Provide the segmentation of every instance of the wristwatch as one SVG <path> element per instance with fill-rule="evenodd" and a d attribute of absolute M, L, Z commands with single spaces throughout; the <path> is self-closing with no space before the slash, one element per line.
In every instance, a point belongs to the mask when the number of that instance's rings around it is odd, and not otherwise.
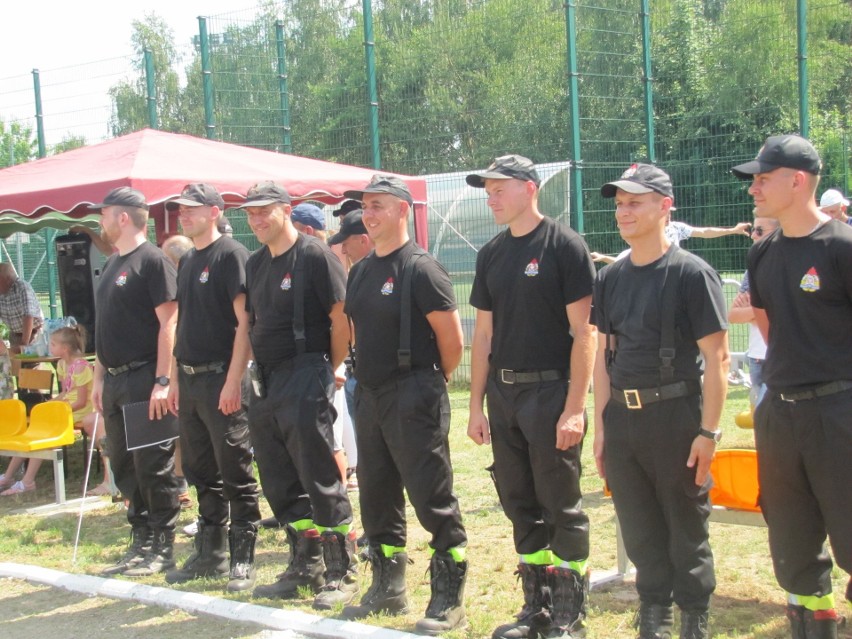
<path fill-rule="evenodd" d="M 713 440 L 714 442 L 719 443 L 722 437 L 722 432 L 720 428 L 714 431 L 708 430 L 702 427 L 700 428 L 698 433 L 699 435 Z"/>
<path fill-rule="evenodd" d="M 165 376 L 160 376 L 155 379 L 156 384 L 165 387 L 169 385 L 170 381 L 169 377 Z"/>

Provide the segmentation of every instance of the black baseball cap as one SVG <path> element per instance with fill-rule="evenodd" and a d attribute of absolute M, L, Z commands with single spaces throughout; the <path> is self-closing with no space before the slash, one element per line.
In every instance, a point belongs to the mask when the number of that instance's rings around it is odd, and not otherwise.
<path fill-rule="evenodd" d="M 89 205 L 88 209 L 93 210 L 97 210 L 112 206 L 123 206 L 150 210 L 145 195 L 139 191 L 130 187 L 118 187 L 110 191 L 104 198 L 103 202 Z"/>
<path fill-rule="evenodd" d="M 224 215 L 220 215 L 217 219 L 217 228 L 220 233 L 225 234 L 233 234 L 233 228 L 226 217 Z"/>
<path fill-rule="evenodd" d="M 493 163 L 485 170 L 471 174 L 466 177 L 467 184 L 476 188 L 485 188 L 485 179 L 515 179 L 534 182 L 536 186 L 540 186 L 541 181 L 534 164 L 530 159 L 519 155 L 505 155 L 495 159 Z"/>
<path fill-rule="evenodd" d="M 291 203 L 291 197 L 284 187 L 272 181 L 265 181 L 255 185 L 248 190 L 244 207 L 257 207 L 266 206 L 273 203 L 283 203 L 287 204 Z"/>
<path fill-rule="evenodd" d="M 600 190 L 602 197 L 607 198 L 615 197 L 617 188 L 632 194 L 643 194 L 655 192 L 674 200 L 672 182 L 670 176 L 663 170 L 653 165 L 640 163 L 632 165 L 622 174 L 618 180 L 604 184 Z"/>
<path fill-rule="evenodd" d="M 362 218 L 363 211 L 359 209 L 347 213 L 341 222 L 338 232 L 330 238 L 329 243 L 331 245 L 339 244 L 349 237 L 356 235 L 367 234 L 367 230 L 363 223 Z"/>
<path fill-rule="evenodd" d="M 350 199 L 343 202 L 340 207 L 339 207 L 332 212 L 333 217 L 339 217 L 344 216 L 353 211 L 361 209 L 361 202 L 356 200 Z"/>
<path fill-rule="evenodd" d="M 730 171 L 737 177 L 744 180 L 750 180 L 754 174 L 767 173 L 779 168 L 787 168 L 804 171 L 815 175 L 819 175 L 822 165 L 818 152 L 809 141 L 798 135 L 769 136 L 754 160 L 734 167 Z"/>
<path fill-rule="evenodd" d="M 177 205 L 182 205 L 191 207 L 208 206 L 215 206 L 221 209 L 224 209 L 224 200 L 213 185 L 202 183 L 194 183 L 185 185 L 180 196 L 169 201 L 172 206 Z"/>
<path fill-rule="evenodd" d="M 376 174 L 372 178 L 369 184 L 362 190 L 350 190 L 344 192 L 344 196 L 361 202 L 365 193 L 387 193 L 405 201 L 410 205 L 413 205 L 413 198 L 407 185 L 398 177 L 387 175 Z"/>

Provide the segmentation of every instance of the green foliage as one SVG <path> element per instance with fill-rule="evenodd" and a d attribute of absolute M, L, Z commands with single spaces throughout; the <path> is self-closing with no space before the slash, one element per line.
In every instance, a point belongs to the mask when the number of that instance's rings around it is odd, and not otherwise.
<path fill-rule="evenodd" d="M 85 136 L 79 135 L 66 134 L 61 141 L 52 147 L 51 146 L 50 154 L 54 155 L 85 146 L 86 144 Z"/>
<path fill-rule="evenodd" d="M 384 169 L 417 174 L 467 170 L 507 151 L 525 154 L 542 163 L 571 157 L 565 4 L 552 0 L 372 0 L 381 152 Z M 680 218 L 697 225 L 728 225 L 750 216 L 741 187 L 728 173 L 730 165 L 754 155 L 761 140 L 770 134 L 799 129 L 797 0 L 652 0 L 650 37 L 656 161 L 673 173 Z M 221 37 L 210 42 L 216 138 L 281 151 L 289 133 L 293 153 L 357 165 L 372 163 L 362 3 L 349 0 L 295 0 L 283 3 L 267 1 L 250 21 L 210 25 Z M 586 212 L 606 208 L 595 188 L 629 163 L 649 158 L 644 99 L 642 23 L 637 0 L 592 0 L 575 5 L 581 148 Z M 852 8 L 847 1 L 827 0 L 808 8 L 808 51 L 811 136 L 825 154 L 826 179 L 836 185 L 849 179 L 849 114 L 852 104 Z M 204 134 L 203 92 L 198 51 L 184 66 L 185 86 L 178 82 L 180 61 L 171 44 L 171 30 L 153 14 L 134 24 L 134 43 L 140 53 L 139 79 L 113 88 L 115 133 L 147 127 L 141 55 L 144 46 L 154 51 L 161 128 Z M 283 22 L 288 111 L 282 106 L 275 24 Z M 613 235 L 612 220 L 588 216 L 585 229 L 592 234 Z M 718 268 L 742 268 L 743 250 L 726 262 L 713 264 Z M 739 246 L 721 239 L 715 247 Z"/>
<path fill-rule="evenodd" d="M 13 121 L 8 123 L 0 117 L 0 168 L 22 163 L 34 159 L 37 155 L 37 142 L 31 129 Z"/>

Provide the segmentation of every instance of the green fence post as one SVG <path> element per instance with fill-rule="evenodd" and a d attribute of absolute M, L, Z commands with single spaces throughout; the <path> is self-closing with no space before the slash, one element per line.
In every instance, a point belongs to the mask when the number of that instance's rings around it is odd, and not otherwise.
<path fill-rule="evenodd" d="M 283 149 L 285 153 L 292 153 L 291 127 L 290 116 L 288 84 L 288 78 L 286 54 L 284 27 L 284 22 L 279 20 L 276 24 L 277 60 L 279 91 L 281 114 L 281 120 L 283 136 Z"/>
<path fill-rule="evenodd" d="M 362 0 L 363 10 L 366 65 L 369 107 L 369 125 L 373 168 L 381 169 L 381 159 L 379 143 L 379 120 L 378 113 L 379 105 L 378 101 L 375 58 L 375 45 L 373 31 L 373 23 L 371 5 L 371 0 Z"/>
<path fill-rule="evenodd" d="M 49 293 L 49 313 L 51 318 L 58 318 L 56 297 L 57 293 L 57 264 L 54 240 L 57 233 L 54 229 L 45 228 L 44 230 L 46 249 L 47 268 Z"/>
<path fill-rule="evenodd" d="M 803 137 L 809 137 L 809 104 L 808 91 L 809 87 L 807 57 L 807 0 L 797 0 L 797 37 L 799 108 L 800 132 Z"/>
<path fill-rule="evenodd" d="M 33 69 L 34 94 L 35 106 L 35 116 L 37 127 L 38 153 L 40 159 L 46 157 L 46 152 L 44 128 L 40 83 L 39 69 Z"/>
<path fill-rule="evenodd" d="M 213 108 L 213 94 L 212 75 L 209 46 L 209 41 L 205 16 L 199 16 L 199 35 L 202 71 L 206 137 L 209 139 L 214 139 L 215 131 L 215 126 Z"/>
<path fill-rule="evenodd" d="M 650 16 L 649 0 L 642 0 L 641 7 L 641 21 L 643 56 L 643 72 L 646 137 L 648 150 L 648 160 L 651 164 L 656 162 L 655 147 L 655 136 L 653 106 L 653 83 L 651 61 Z"/>
<path fill-rule="evenodd" d="M 52 240 L 52 235 L 49 229 L 44 229 L 46 249 L 48 280 L 49 310 L 51 318 L 55 318 L 57 309 L 56 298 L 57 294 L 56 261 L 55 252 Z M 39 158 L 46 158 L 46 149 L 40 83 L 39 69 L 33 69 L 34 94 L 36 114 L 38 149 Z"/>
<path fill-rule="evenodd" d="M 146 81 L 146 96 L 149 124 L 150 128 L 155 129 L 159 129 L 158 122 L 156 96 L 155 73 L 152 50 L 146 48 L 144 51 L 145 75 Z"/>
<path fill-rule="evenodd" d="M 576 0 L 568 0 L 565 4 L 566 18 L 567 51 L 570 129 L 572 141 L 571 147 L 570 184 L 570 209 L 572 213 L 569 222 L 572 228 L 582 235 L 584 231 L 584 214 L 582 188 L 583 181 L 582 176 L 583 166 L 581 144 L 581 131 L 580 127 L 578 73 L 576 39 Z"/>

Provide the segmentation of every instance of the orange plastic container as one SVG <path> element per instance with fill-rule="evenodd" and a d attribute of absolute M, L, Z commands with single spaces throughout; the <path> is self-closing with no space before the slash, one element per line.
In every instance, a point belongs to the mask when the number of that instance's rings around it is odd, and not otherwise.
<path fill-rule="evenodd" d="M 759 492 L 757 454 L 755 450 L 747 449 L 724 449 L 718 451 L 711 464 L 711 473 L 715 485 L 709 494 L 713 505 L 734 509 L 761 512 L 757 503 Z"/>

